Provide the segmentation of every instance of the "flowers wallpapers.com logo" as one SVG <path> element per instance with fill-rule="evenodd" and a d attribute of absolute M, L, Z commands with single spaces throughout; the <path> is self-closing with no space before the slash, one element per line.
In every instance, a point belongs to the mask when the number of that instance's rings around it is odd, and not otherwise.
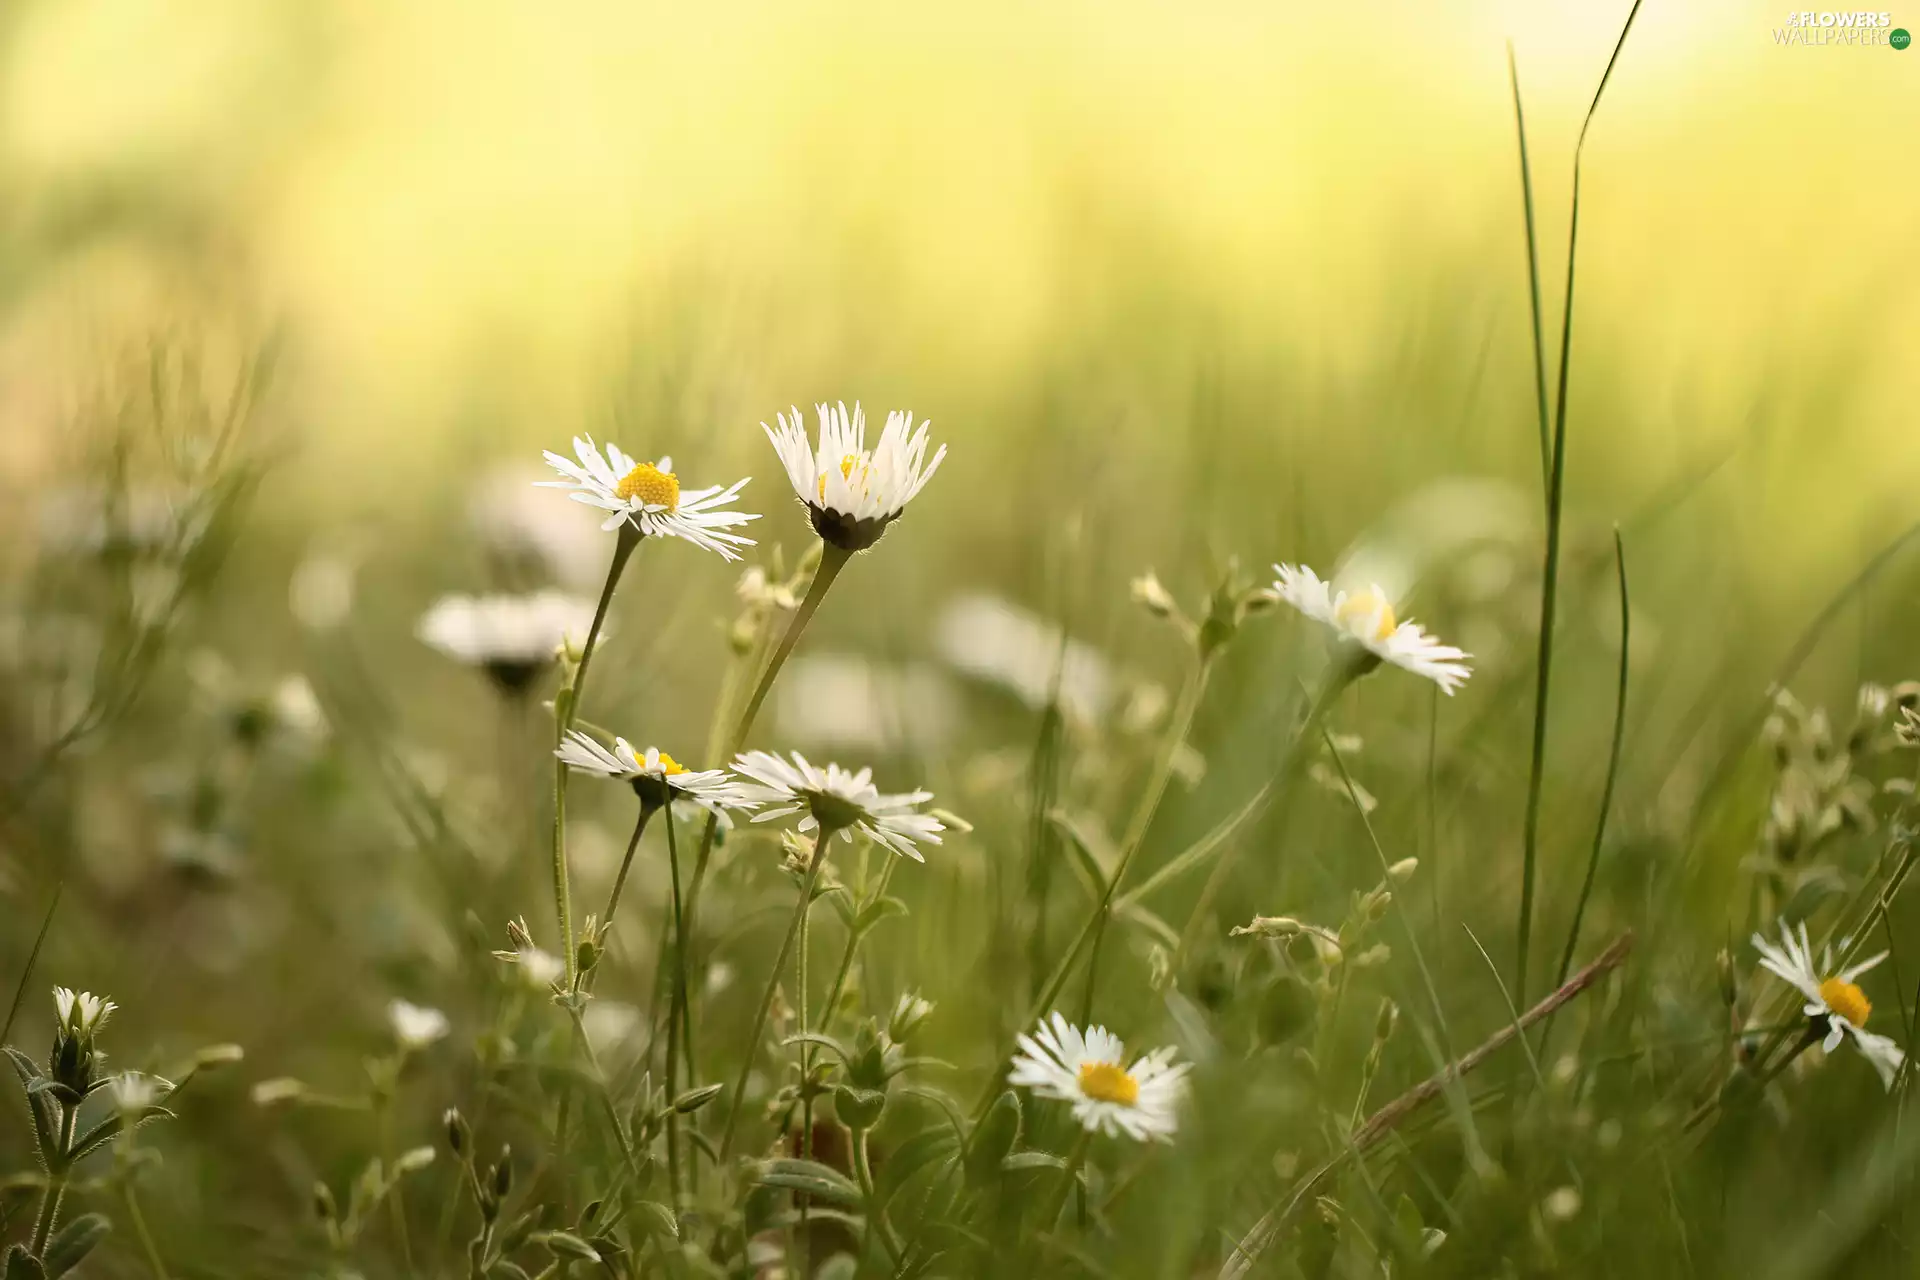
<path fill-rule="evenodd" d="M 1788 14 L 1784 25 L 1773 29 L 1775 44 L 1793 46 L 1846 47 L 1888 46 L 1903 51 L 1910 45 L 1911 37 L 1906 29 L 1893 27 L 1891 15 L 1888 11 L 1793 11 Z"/>

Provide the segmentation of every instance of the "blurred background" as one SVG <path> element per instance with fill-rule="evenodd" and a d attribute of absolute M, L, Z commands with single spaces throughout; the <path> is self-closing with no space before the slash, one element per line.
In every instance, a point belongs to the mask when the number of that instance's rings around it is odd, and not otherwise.
<path fill-rule="evenodd" d="M 1526 248 L 1507 42 L 1525 101 L 1548 335 L 1559 328 L 1573 144 L 1628 5 L 1591 3 L 1174 4 L 580 3 L 558 8 L 486 0 L 11 0 L 0 8 L 0 550 L 12 669 L 65 672 L 88 639 L 46 638 L 48 620 L 106 610 L 64 556 L 99 547 L 82 512 L 103 466 L 127 493 L 207 462 L 131 439 L 217 437 L 234 403 L 245 513 L 160 592 L 183 606 L 168 652 L 53 791 L 8 806 L 0 866 L 8 981 L 55 879 L 66 881 L 73 922 L 48 945 L 47 974 L 120 996 L 126 1037 L 243 1040 L 264 1074 L 350 1069 L 390 989 L 455 1008 L 457 959 L 511 911 L 541 917 L 537 864 L 480 906 L 458 900 L 459 871 L 406 864 L 392 816 L 343 799 L 400 774 L 473 830 L 526 811 L 524 746 L 477 680 L 414 638 L 436 595 L 552 583 L 592 595 L 609 543 L 540 479 L 539 452 L 588 431 L 706 485 L 744 476 L 763 551 L 796 555 L 811 538 L 758 423 L 825 399 L 926 416 L 952 456 L 905 520 L 841 580 L 761 728 L 769 744 L 879 761 L 883 787 L 926 783 L 982 827 L 928 883 L 957 890 L 894 964 L 973 972 L 967 903 L 1018 896 L 994 860 L 1026 838 L 1027 763 L 1063 629 L 1075 642 L 1060 698 L 1087 731 L 1083 797 L 1121 793 L 1099 752 L 1152 724 L 1181 671 L 1178 645 L 1127 603 L 1128 579 L 1151 568 L 1191 607 L 1234 557 L 1249 576 L 1282 559 L 1379 580 L 1479 662 L 1458 699 L 1379 676 L 1347 708 L 1397 852 L 1420 852 L 1436 882 L 1502 958 L 1511 953 L 1543 525 Z M 1585 857 L 1609 739 L 1618 635 L 1611 534 L 1618 526 L 1633 573 L 1632 685 L 1615 842 L 1590 934 L 1641 917 L 1653 884 L 1691 908 L 1691 973 L 1747 921 L 1744 873 L 1773 781 L 1754 744 L 1769 684 L 1797 657 L 1794 690 L 1846 723 L 1858 683 L 1920 676 L 1920 555 L 1876 557 L 1920 517 L 1917 422 L 1920 51 L 1782 45 L 1786 10 L 1743 0 L 1646 4 L 1586 144 L 1568 418 L 1567 557 L 1542 883 L 1543 948 L 1557 948 Z M 735 572 L 686 546 L 647 547 L 620 594 L 596 719 L 698 758 L 724 669 Z M 1289 617 L 1235 647 L 1155 844 L 1177 850 L 1269 775 L 1310 638 Z M 267 704 L 362 753 L 280 775 L 225 763 L 205 716 Z M 77 695 L 14 685 L 3 776 L 30 777 Z M 1370 883 L 1367 865 L 1302 862 L 1232 898 L 1266 913 Z M 623 833 L 612 804 L 578 856 L 603 880 Z M 945 992 L 961 1029 L 1007 1014 L 963 983 Z M 1474 953 L 1445 931 L 1435 962 L 1464 983 L 1485 979 Z M 295 1198 L 316 1157 L 274 1150 Z M 1785 1165 L 1754 1202 L 1793 1191 Z"/>

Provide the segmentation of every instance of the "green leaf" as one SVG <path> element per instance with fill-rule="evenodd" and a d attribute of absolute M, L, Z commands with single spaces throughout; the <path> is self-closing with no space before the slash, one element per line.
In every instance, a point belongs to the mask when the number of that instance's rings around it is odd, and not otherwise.
<path fill-rule="evenodd" d="M 59 1231 L 48 1244 L 43 1256 L 44 1269 L 49 1280 L 63 1275 L 77 1266 L 112 1229 L 110 1221 L 99 1213 L 88 1213 L 75 1218 Z"/>
<path fill-rule="evenodd" d="M 782 1047 L 790 1047 L 801 1044 L 810 1044 L 830 1050 L 844 1063 L 851 1059 L 851 1051 L 838 1040 L 826 1034 L 813 1032 L 801 1032 L 788 1037 L 781 1041 Z"/>
<path fill-rule="evenodd" d="M 639 1225 L 649 1235 L 677 1240 L 679 1236 L 679 1227 L 673 1211 L 667 1206 L 657 1202 L 642 1200 L 637 1205 Z"/>
<path fill-rule="evenodd" d="M 505 1259 L 501 1259 L 492 1264 L 487 1274 L 492 1277 L 498 1277 L 502 1280 L 531 1280 L 529 1274 L 515 1263 Z"/>
<path fill-rule="evenodd" d="M 128 1113 L 117 1111 L 91 1128 L 75 1142 L 70 1155 L 71 1161 L 76 1162 L 112 1140 L 128 1127 Z M 135 1129 L 153 1120 L 174 1118 L 174 1112 L 157 1105 L 150 1105 L 141 1109 L 130 1126 Z"/>
<path fill-rule="evenodd" d="M 16 1244 L 9 1248 L 5 1256 L 4 1270 L 0 1274 L 6 1280 L 46 1280 L 46 1273 L 40 1262 L 29 1253 L 25 1246 Z"/>
<path fill-rule="evenodd" d="M 597 1263 L 601 1261 L 600 1253 L 584 1240 L 566 1231 L 552 1231 L 536 1238 L 535 1242 L 542 1244 L 557 1258 L 569 1259 Z"/>
<path fill-rule="evenodd" d="M 826 1202 L 847 1207 L 859 1207 L 862 1198 L 858 1187 L 849 1179 L 830 1167 L 811 1161 L 795 1159 L 774 1159 L 759 1168 L 757 1179 L 762 1184 L 803 1192 Z"/>
<path fill-rule="evenodd" d="M 15 1069 L 26 1095 L 34 1127 L 36 1142 L 43 1162 L 51 1168 L 59 1156 L 58 1148 L 59 1119 L 52 1099 L 42 1092 L 37 1092 L 34 1086 L 41 1077 L 35 1064 L 25 1054 L 11 1046 L 5 1046 L 4 1051 Z"/>
<path fill-rule="evenodd" d="M 1122 903 L 1116 909 L 1117 916 L 1127 923 L 1142 929 L 1151 935 L 1171 952 L 1177 952 L 1180 945 L 1179 933 L 1156 914 L 1137 903 Z"/>
<path fill-rule="evenodd" d="M 899 898 L 888 895 L 870 903 L 861 910 L 854 923 L 854 928 L 861 933 L 869 931 L 890 915 L 909 915 L 908 906 Z"/>
<path fill-rule="evenodd" d="M 880 1193 L 882 1201 L 889 1199 L 916 1174 L 932 1163 L 951 1157 L 960 1145 L 950 1128 L 938 1124 L 913 1135 L 896 1147 L 880 1167 L 877 1176 L 885 1189 Z"/>
<path fill-rule="evenodd" d="M 1069 1166 L 1064 1158 L 1049 1152 L 1030 1150 L 1010 1154 L 1004 1157 L 1000 1165 L 1001 1169 L 1008 1172 L 1016 1172 L 1039 1169 L 1055 1169 L 1064 1170 Z"/>
<path fill-rule="evenodd" d="M 1007 1089 L 999 1097 L 974 1131 L 966 1156 L 967 1180 L 974 1186 L 983 1186 L 993 1180 L 1002 1167 L 1002 1162 L 1017 1145 L 1022 1126 L 1022 1114 L 1018 1095 Z"/>
<path fill-rule="evenodd" d="M 1064 836 L 1067 849 L 1073 856 L 1072 864 L 1095 900 L 1104 894 L 1108 876 L 1107 867 L 1117 864 L 1118 856 L 1111 839 L 1091 815 L 1073 815 L 1057 809 L 1049 812 L 1048 821 Z"/>

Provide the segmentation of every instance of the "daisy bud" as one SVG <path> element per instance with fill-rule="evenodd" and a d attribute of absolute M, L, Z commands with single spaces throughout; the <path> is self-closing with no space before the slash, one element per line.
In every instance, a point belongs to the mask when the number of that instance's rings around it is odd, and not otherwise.
<path fill-rule="evenodd" d="M 510 1146 L 503 1145 L 500 1156 L 493 1169 L 490 1188 L 496 1200 L 504 1200 L 510 1193 L 513 1183 L 513 1169 Z"/>
<path fill-rule="evenodd" d="M 923 1025 L 934 1010 L 933 1003 L 923 998 L 916 992 L 908 992 L 901 995 L 895 1005 L 888 1024 L 887 1033 L 889 1039 L 896 1043 L 905 1043 Z"/>
<path fill-rule="evenodd" d="M 1384 1044 L 1391 1036 L 1396 1028 L 1399 1015 L 1398 1006 L 1390 999 L 1382 999 L 1377 1015 L 1374 1038 L 1376 1044 Z"/>
<path fill-rule="evenodd" d="M 443 1123 L 448 1147 L 455 1156 L 464 1156 L 470 1145 L 472 1136 L 470 1127 L 458 1108 L 448 1108 L 443 1115 Z"/>
<path fill-rule="evenodd" d="M 1549 1193 L 1540 1206 L 1542 1213 L 1549 1221 L 1562 1222 L 1570 1220 L 1578 1214 L 1582 1205 L 1582 1199 L 1578 1190 L 1571 1186 L 1562 1186 Z"/>
<path fill-rule="evenodd" d="M 305 1095 L 306 1087 L 302 1081 L 288 1077 L 278 1077 L 256 1083 L 251 1093 L 253 1104 L 265 1108 L 297 1101 Z"/>
<path fill-rule="evenodd" d="M 1418 868 L 1418 859 L 1410 857 L 1397 862 L 1391 865 L 1388 870 L 1388 878 L 1395 883 L 1405 883 L 1412 878 Z"/>

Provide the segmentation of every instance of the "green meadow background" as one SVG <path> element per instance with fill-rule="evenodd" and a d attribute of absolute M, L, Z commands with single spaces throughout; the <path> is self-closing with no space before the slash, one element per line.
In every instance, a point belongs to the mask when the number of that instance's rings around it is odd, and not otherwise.
<path fill-rule="evenodd" d="M 844 574 L 799 650 L 939 692 L 872 727 L 855 677 L 847 728 L 793 707 L 763 719 L 755 742 L 874 765 L 885 788 L 925 785 L 976 826 L 893 879 L 915 918 L 875 941 L 874 1004 L 915 985 L 940 1003 L 930 1036 L 969 1099 L 1009 1048 L 1031 950 L 1011 933 L 1037 856 L 1068 856 L 1032 826 L 1038 710 L 951 668 L 936 623 L 953 599 L 982 591 L 1015 603 L 1106 655 L 1121 693 L 1181 680 L 1177 637 L 1128 602 L 1128 580 L 1151 568 L 1192 608 L 1230 561 L 1263 578 L 1274 560 L 1373 566 L 1424 624 L 1476 653 L 1475 677 L 1454 699 L 1390 668 L 1356 686 L 1336 711 L 1386 856 L 1422 861 L 1336 1051 L 1356 1074 L 1381 994 L 1402 1007 L 1375 1106 L 1510 1019 L 1468 928 L 1512 981 L 1545 523 L 1525 235 L 1507 41 L 1525 100 L 1552 387 L 1575 139 L 1628 6 L 1608 3 L 814 4 L 8 0 L 0 24 L 0 606 L 25 628 L 86 596 L 49 541 L 43 509 L 100 463 L 100 441 L 151 416 L 144 371 L 155 349 L 200 371 L 212 400 L 270 352 L 244 441 L 259 478 L 214 581 L 196 595 L 136 706 L 8 803 L 0 837 L 0 987 L 10 994 L 56 882 L 64 895 L 13 1039 L 42 1049 L 51 982 L 112 994 L 115 1062 L 149 1067 L 216 1040 L 248 1053 L 149 1139 L 166 1160 L 144 1203 L 176 1276 L 331 1274 L 307 1204 L 314 1178 L 346 1182 L 376 1141 L 355 1118 L 256 1109 L 247 1086 L 280 1075 L 350 1089 L 396 995 L 447 1009 L 457 1032 L 409 1077 L 397 1123 L 418 1143 L 477 1088 L 459 1046 L 479 1030 L 507 915 L 551 933 L 532 729 L 412 634 L 436 595 L 505 585 L 470 509 L 539 476 L 539 452 L 589 431 L 707 485 L 745 476 L 762 552 L 799 553 L 811 537 L 758 423 L 825 399 L 928 416 L 951 456 L 905 518 Z M 1750 982 L 1754 855 L 1773 773 L 1758 731 L 1775 680 L 1846 728 L 1859 684 L 1920 678 L 1920 434 L 1918 52 L 1777 45 L 1786 10 L 1733 0 L 1645 4 L 1586 139 L 1567 416 L 1564 540 L 1529 998 L 1555 970 L 1594 834 L 1620 663 L 1614 530 L 1630 569 L 1632 626 L 1621 769 L 1579 956 L 1632 927 L 1640 942 L 1622 978 L 1556 1034 L 1536 1102 L 1516 1120 L 1503 1099 L 1531 1068 L 1510 1049 L 1461 1106 L 1436 1105 L 1334 1196 L 1271 1275 L 1380 1275 L 1347 1231 L 1409 1195 L 1450 1246 L 1394 1274 L 1903 1276 L 1920 1268 L 1913 1123 L 1850 1053 L 1782 1078 L 1771 1103 L 1699 1139 L 1679 1131 L 1725 1043 L 1713 955 L 1728 946 Z M 1180 1143 L 1154 1155 L 1087 1262 L 1089 1275 L 1210 1276 L 1235 1236 L 1326 1148 L 1322 1117 L 1288 1065 L 1296 1040 L 1244 1043 L 1249 1014 L 1199 966 L 1156 992 L 1148 941 L 1128 934 L 1105 949 L 1102 1018 L 1140 1046 L 1219 1036 Z M 725 671 L 735 569 L 680 543 L 644 547 L 617 600 L 589 717 L 698 760 Z M 1190 739 L 1205 764 L 1177 782 L 1146 843 L 1144 872 L 1191 844 L 1271 777 L 1320 647 L 1298 617 L 1252 619 L 1226 656 Z M 1306 780 L 1241 842 L 1216 929 L 1267 913 L 1335 924 L 1379 869 L 1350 803 Z M 203 701 L 208 653 L 251 688 L 304 674 L 333 726 L 314 759 L 230 768 Z M 1112 723 L 1067 735 L 1064 801 L 1119 830 L 1142 745 Z M 738 913 L 718 957 L 738 979 L 712 1002 L 710 1041 L 740 1040 L 778 922 Z M 578 911 L 597 903 L 629 817 L 619 799 L 576 786 Z M 22 779 L 53 732 L 25 678 L 9 678 L 0 779 Z M 663 869 L 641 869 L 649 909 L 602 993 L 644 1006 Z M 1871 980 L 1876 1028 L 1907 1041 L 1920 948 Z M 182 852 L 175 833 L 202 783 L 221 792 L 220 849 Z M 353 584 L 344 621 L 304 627 L 292 606 L 317 572 Z M 772 846 L 747 843 L 722 890 L 775 892 Z M 1887 845 L 1885 822 L 1826 853 L 1855 886 Z M 452 830 L 422 839 L 395 771 L 425 787 Z M 31 1161 L 17 1098 L 0 1118 L 0 1174 Z M 1060 946 L 1086 906 L 1058 868 L 1048 946 Z M 84 1274 L 148 1275 L 123 1230 Z M 588 523 L 570 586 L 591 595 L 607 548 Z M 1612 1064 L 1576 1092 L 1550 1089 L 1557 1055 Z M 405 1274 L 377 1234 L 354 1263 L 368 1276 Z M 1411 922 L 1441 999 L 1437 1018 L 1399 920 Z M 1571 1179 L 1583 1207 L 1563 1222 L 1539 1206 Z M 1186 879 L 1159 900 L 1177 930 L 1198 886 Z M 446 1169 L 423 1173 L 421 1222 L 437 1212 Z M 1920 917 L 1898 903 L 1885 932 L 1898 948 Z M 1480 1149 L 1505 1171 L 1491 1190 L 1469 1172 Z"/>

